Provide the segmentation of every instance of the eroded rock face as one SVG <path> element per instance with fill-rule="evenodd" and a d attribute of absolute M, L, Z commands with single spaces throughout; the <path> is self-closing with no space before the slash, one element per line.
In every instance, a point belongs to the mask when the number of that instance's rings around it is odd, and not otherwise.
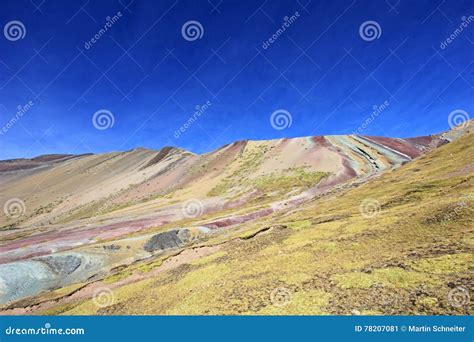
<path fill-rule="evenodd" d="M 103 266 L 104 261 L 102 256 L 90 254 L 69 253 L 67 254 L 59 254 L 22 261 L 4 264 L 0 264 L 0 305 L 10 303 L 22 298 L 37 294 L 43 291 L 54 289 L 74 283 L 81 282 L 89 278 L 100 270 Z"/>
<path fill-rule="evenodd" d="M 149 252 L 153 252 L 159 250 L 165 250 L 175 248 L 182 246 L 185 242 L 181 240 L 180 236 L 180 230 L 176 229 L 178 230 L 173 230 L 161 233 L 155 235 L 146 242 L 144 246 L 144 249 Z"/>
<path fill-rule="evenodd" d="M 176 229 L 154 235 L 146 242 L 143 248 L 148 252 L 162 251 L 175 248 L 181 247 L 185 245 L 190 242 L 197 240 L 201 235 L 206 233 L 210 230 L 205 227 L 199 227 L 197 228 L 190 228 Z"/>
<path fill-rule="evenodd" d="M 63 255 L 59 256 L 51 256 L 45 257 L 38 259 L 38 260 L 43 262 L 51 268 L 55 273 L 60 274 L 64 274 L 68 275 L 71 274 L 81 265 L 82 261 L 80 258 L 74 255 Z"/>
<path fill-rule="evenodd" d="M 49 288 L 53 284 L 55 275 L 47 265 L 37 261 L 26 261 L 0 265 L 0 304 L 5 304 L 21 298 L 36 294 Z"/>
<path fill-rule="evenodd" d="M 110 244 L 112 245 L 106 245 L 102 246 L 104 250 L 109 251 L 117 251 L 121 249 L 121 246 L 114 244 Z"/>

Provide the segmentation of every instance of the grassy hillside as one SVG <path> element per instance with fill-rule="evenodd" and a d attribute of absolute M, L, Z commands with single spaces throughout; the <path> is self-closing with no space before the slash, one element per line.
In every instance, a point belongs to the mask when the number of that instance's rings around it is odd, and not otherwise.
<path fill-rule="evenodd" d="M 474 135 L 470 133 L 403 166 L 357 187 L 336 191 L 288 212 L 283 211 L 242 225 L 190 248 L 139 262 L 118 270 L 113 276 L 78 290 L 77 286 L 37 299 L 46 300 L 55 294 L 59 299 L 37 309 L 38 314 L 341 314 L 473 314 L 472 305 L 465 291 L 472 293 L 473 276 L 474 222 Z M 104 290 L 109 301 L 100 306 L 92 296 Z M 268 179 L 262 179 L 259 186 L 266 186 Z"/>

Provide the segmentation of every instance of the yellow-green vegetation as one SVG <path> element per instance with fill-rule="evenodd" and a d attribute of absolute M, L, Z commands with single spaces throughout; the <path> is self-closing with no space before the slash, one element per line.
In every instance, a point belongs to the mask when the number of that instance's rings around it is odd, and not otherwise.
<path fill-rule="evenodd" d="M 216 259 L 222 258 L 226 256 L 227 252 L 223 251 L 219 252 L 217 252 L 206 257 L 201 258 L 190 262 L 191 265 L 203 265 L 211 263 L 211 262 L 216 261 Z"/>
<path fill-rule="evenodd" d="M 73 301 L 68 303 L 59 305 L 43 310 L 42 309 L 39 313 L 40 315 L 44 315 L 53 316 L 60 315 L 70 310 L 76 310 L 76 309 L 83 301 Z M 93 312 L 96 313 L 96 309 L 94 309 L 89 312 Z M 90 303 L 93 305 L 91 301 Z"/>
<path fill-rule="evenodd" d="M 223 180 L 212 189 L 208 192 L 208 196 L 219 196 L 224 194 L 232 188 L 238 186 L 242 185 L 242 179 L 245 179 L 244 175 L 257 167 L 265 159 L 265 155 L 268 151 L 268 147 L 262 145 L 258 145 L 252 146 L 246 146 L 241 155 L 237 157 L 236 161 L 236 169 L 232 173 L 227 175 Z"/>
<path fill-rule="evenodd" d="M 141 265 L 137 268 L 139 272 L 143 273 L 147 273 L 151 271 L 156 268 L 161 266 L 163 262 L 163 260 L 159 260 L 147 263 Z"/>
<path fill-rule="evenodd" d="M 436 282 L 427 275 L 394 267 L 389 267 L 391 268 L 378 269 L 370 273 L 370 274 L 358 272 L 336 275 L 331 279 L 335 280 L 338 286 L 344 289 L 353 288 L 367 288 L 376 284 L 388 287 L 403 288 L 416 287 L 416 285 L 423 284 L 427 285 Z"/>
<path fill-rule="evenodd" d="M 285 301 L 273 303 L 270 297 L 270 305 L 266 306 L 255 314 L 272 315 L 305 315 L 309 312 L 316 315 L 319 314 L 324 314 L 326 311 L 326 306 L 330 304 L 331 295 L 322 290 L 312 290 L 312 291 L 292 293 L 288 290 L 288 298 L 282 298 L 287 300 L 287 304 Z"/>
<path fill-rule="evenodd" d="M 254 169 L 261 164 L 269 150 L 269 146 L 261 145 L 257 142 L 248 142 L 248 144 L 240 157 L 238 161 L 239 167 L 235 173 L 237 176 Z M 255 146 L 248 146 L 251 144 L 255 144 Z"/>
<path fill-rule="evenodd" d="M 105 284 L 109 284 L 117 282 L 121 280 L 125 279 L 131 275 L 132 275 L 132 272 L 130 270 L 126 270 L 126 271 L 119 272 L 105 278 L 104 281 Z"/>
<path fill-rule="evenodd" d="M 293 221 L 286 223 L 287 226 L 292 229 L 298 230 L 310 227 L 311 225 L 311 221 L 307 219 L 306 220 L 294 221 Z"/>
<path fill-rule="evenodd" d="M 458 254 L 449 254 L 438 257 L 422 259 L 423 260 L 412 262 L 410 265 L 411 268 L 417 271 L 422 272 L 442 275 L 443 274 L 448 274 L 465 273 L 469 272 L 469 268 L 474 266 L 474 257 L 472 253 L 460 253 Z"/>
<path fill-rule="evenodd" d="M 256 189 L 265 194 L 274 192 L 279 195 L 283 194 L 295 189 L 303 190 L 316 185 L 324 178 L 328 177 L 331 173 L 315 171 L 306 171 L 304 167 L 297 167 L 278 172 L 274 172 L 254 178 L 255 179 L 247 178 L 243 179 L 239 177 L 239 173 L 237 173 L 224 179 L 212 189 L 208 194 L 208 196 L 218 196 L 226 193 L 231 189 L 238 186 L 242 189 Z"/>
<path fill-rule="evenodd" d="M 474 134 L 468 134 L 460 139 L 436 149 L 420 158 L 357 187 L 342 190 L 316 199 L 297 208 L 281 212 L 218 233 L 205 243 L 221 244 L 218 252 L 162 272 L 154 272 L 149 278 L 114 289 L 115 301 L 113 305 L 99 310 L 90 299 L 60 311 L 67 314 L 349 314 L 355 313 L 365 314 L 473 314 L 471 306 L 454 307 L 448 303 L 448 294 L 452 287 L 473 285 L 473 230 L 474 176 L 466 166 L 474 163 Z M 278 187 L 292 184 L 286 177 L 293 177 L 303 187 L 319 177 L 294 172 L 277 181 Z M 379 205 L 377 212 L 371 217 L 364 216 L 360 207 L 366 198 Z M 289 294 L 289 301 L 275 305 L 271 298 L 275 290 L 284 288 Z M 252 180 L 268 192 L 271 177 Z M 145 270 L 152 264 L 142 262 Z"/>
<path fill-rule="evenodd" d="M 57 289 L 50 292 L 47 292 L 42 295 L 41 296 L 41 300 L 53 300 L 66 296 L 68 296 L 80 289 L 86 285 L 83 283 L 77 283 L 79 284 L 74 284 L 66 286 L 62 288 Z"/>
<path fill-rule="evenodd" d="M 257 178 L 253 181 L 253 185 L 259 190 L 263 192 L 268 192 L 272 191 L 285 192 L 295 188 L 305 188 L 316 185 L 320 180 L 329 175 L 327 172 L 310 172 L 306 171 L 302 168 L 295 168 L 288 171 L 289 174 L 279 173 L 271 173 Z"/>
<path fill-rule="evenodd" d="M 212 197 L 213 196 L 217 196 L 225 194 L 234 184 L 230 179 L 227 178 L 223 180 L 213 188 L 209 191 L 207 195 Z"/>

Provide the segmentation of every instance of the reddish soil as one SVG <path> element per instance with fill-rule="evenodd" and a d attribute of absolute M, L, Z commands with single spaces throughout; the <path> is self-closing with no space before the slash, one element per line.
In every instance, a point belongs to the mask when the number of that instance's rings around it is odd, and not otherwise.
<path fill-rule="evenodd" d="M 396 139 L 392 139 L 383 137 L 363 136 L 368 140 L 388 147 L 394 150 L 404 154 L 411 158 L 415 158 L 421 155 L 423 153 L 413 145 L 411 145 L 405 141 L 401 141 Z M 428 147 L 424 145 L 424 143 L 423 146 Z"/>
<path fill-rule="evenodd" d="M 207 227 L 211 229 L 215 229 L 229 226 L 249 221 L 258 218 L 269 215 L 275 211 L 274 209 L 270 208 L 266 208 L 257 211 L 245 214 L 228 217 L 213 221 L 203 224 Z"/>

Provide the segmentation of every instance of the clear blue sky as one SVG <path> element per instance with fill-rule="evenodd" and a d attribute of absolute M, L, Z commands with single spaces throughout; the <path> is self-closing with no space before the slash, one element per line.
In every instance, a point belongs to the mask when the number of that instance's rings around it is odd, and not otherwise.
<path fill-rule="evenodd" d="M 0 159 L 27 157 L 50 153 L 77 153 L 127 150 L 136 147 L 158 148 L 172 144 L 201 154 L 238 139 L 266 139 L 313 135 L 352 133 L 370 116 L 374 106 L 389 101 L 389 106 L 364 130 L 364 134 L 407 137 L 430 134 L 448 129 L 448 114 L 454 110 L 463 109 L 473 117 L 474 79 L 474 22 L 469 23 L 443 50 L 440 46 L 474 11 L 474 1 L 393 0 L 321 1 L 312 0 L 286 1 L 215 0 L 111 1 L 3 0 L 0 15 L 1 29 L 14 19 L 24 25 L 26 33 L 22 39 L 12 41 L 0 34 L 0 130 L 14 117 L 18 106 L 33 101 L 34 105 L 11 127 L 0 136 Z M 105 130 L 97 130 L 92 123 L 94 113 L 102 109 L 108 109 L 114 116 L 114 126 Z M 292 123 L 287 129 L 275 130 L 270 123 L 270 115 L 279 108 L 291 113 Z M 202 37 L 191 42 L 183 38 L 182 25 L 191 20 L 198 21 L 203 27 Z M 377 39 L 369 41 L 360 38 L 359 27 L 366 21 L 377 21 L 381 32 Z M 174 133 L 192 116 L 196 106 L 210 101 L 211 106 L 177 138 Z M 106 17 L 116 15 L 119 10 L 122 15 L 88 50 L 84 45 L 106 25 Z M 268 48 L 262 45 L 283 26 L 284 16 L 290 16 L 299 14 Z"/>

